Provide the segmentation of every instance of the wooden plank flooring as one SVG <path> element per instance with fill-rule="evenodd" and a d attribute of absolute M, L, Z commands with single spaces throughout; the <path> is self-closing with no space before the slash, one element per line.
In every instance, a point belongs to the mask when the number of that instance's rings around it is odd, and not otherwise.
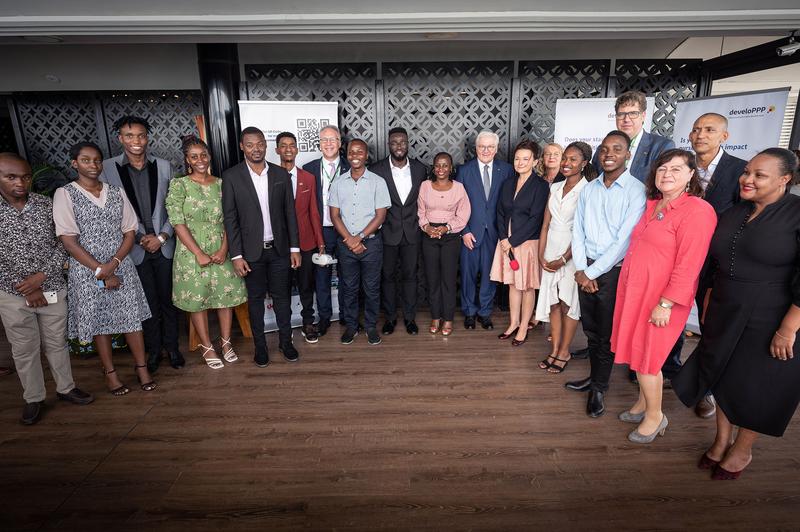
<path fill-rule="evenodd" d="M 665 437 L 648 446 L 633 445 L 625 439 L 632 426 L 617 421 L 616 414 L 631 404 L 637 392 L 620 367 L 615 370 L 605 416 L 593 421 L 584 415 L 585 395 L 563 390 L 563 382 L 588 375 L 588 361 L 573 361 L 563 375 L 553 377 L 535 367 L 548 347 L 541 328 L 521 348 L 496 340 L 496 332 L 464 331 L 459 322 L 453 337 L 446 339 L 426 333 L 427 316 L 421 315 L 422 334 L 411 338 L 402 329 L 373 348 L 362 334 L 351 347 L 338 344 L 338 324 L 314 347 L 297 340 L 302 362 L 292 365 L 277 356 L 266 370 L 253 366 L 250 340 L 235 340 L 242 362 L 212 372 L 183 346 L 189 362 L 185 370 L 160 369 L 156 393 L 139 392 L 127 353 L 115 355 L 119 373 L 134 392 L 120 399 L 105 393 L 98 359 L 73 361 L 76 383 L 97 395 L 95 403 L 84 408 L 56 402 L 48 374 L 48 410 L 38 426 L 19 426 L 22 396 L 16 375 L 0 380 L 0 525 L 3 530 L 503 530 L 800 530 L 800 462 L 797 453 L 800 424 L 795 420 L 783 439 L 761 438 L 752 464 L 738 482 L 714 482 L 694 465 L 714 434 L 713 421 L 698 420 L 667 390 L 664 408 L 671 422 Z M 501 327 L 506 318 L 499 313 L 494 320 Z M 10 346 L 0 337 L 0 350 Z"/>

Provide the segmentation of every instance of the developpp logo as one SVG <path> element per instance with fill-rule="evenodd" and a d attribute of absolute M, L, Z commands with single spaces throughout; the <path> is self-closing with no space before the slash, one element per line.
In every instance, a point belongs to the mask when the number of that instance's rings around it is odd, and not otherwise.
<path fill-rule="evenodd" d="M 731 109 L 727 115 L 731 118 L 763 116 L 776 111 L 776 107 L 773 105 L 766 105 L 762 106 L 757 106 L 735 109 Z"/>

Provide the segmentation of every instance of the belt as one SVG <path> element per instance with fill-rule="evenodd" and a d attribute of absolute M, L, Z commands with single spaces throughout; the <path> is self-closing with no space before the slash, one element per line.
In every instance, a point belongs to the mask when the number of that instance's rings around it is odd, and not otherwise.
<path fill-rule="evenodd" d="M 375 233 L 365 236 L 363 240 L 368 240 L 376 237 L 377 235 L 377 233 Z M 354 236 L 358 236 L 356 235 L 351 235 Z"/>
<path fill-rule="evenodd" d="M 263 242 L 263 249 L 267 250 L 275 248 L 274 247 L 274 240 L 272 241 L 267 241 Z"/>
<path fill-rule="evenodd" d="M 595 261 L 595 259 L 587 258 L 587 265 L 592 265 Z M 621 267 L 623 263 L 623 261 L 621 261 L 616 264 L 612 267 Z"/>

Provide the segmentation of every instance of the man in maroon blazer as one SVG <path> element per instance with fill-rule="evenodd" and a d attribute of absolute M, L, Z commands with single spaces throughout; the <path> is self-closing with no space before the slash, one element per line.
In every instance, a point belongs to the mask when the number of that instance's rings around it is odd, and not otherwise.
<path fill-rule="evenodd" d="M 316 202 L 316 179 L 312 174 L 295 166 L 295 161 L 298 151 L 295 135 L 289 132 L 283 132 L 276 136 L 276 152 L 280 158 L 282 167 L 290 173 L 295 201 L 295 207 L 302 259 L 299 269 L 295 270 L 295 278 L 302 306 L 301 314 L 303 322 L 301 332 L 307 343 L 317 343 L 319 336 L 314 323 L 315 314 L 313 305 L 315 272 L 311 257 L 315 252 L 324 253 L 324 244 L 321 221 Z"/>

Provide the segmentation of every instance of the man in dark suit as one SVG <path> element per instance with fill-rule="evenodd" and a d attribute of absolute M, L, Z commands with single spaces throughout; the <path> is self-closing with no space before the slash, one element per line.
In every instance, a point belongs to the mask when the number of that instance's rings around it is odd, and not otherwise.
<path fill-rule="evenodd" d="M 222 201 L 225 227 L 234 270 L 237 275 L 244 278 L 248 296 L 248 307 L 255 347 L 254 361 L 258 367 L 265 367 L 270 363 L 264 329 L 265 298 L 268 291 L 271 295 L 279 332 L 279 348 L 287 362 L 296 362 L 300 357 L 292 343 L 290 286 L 290 268 L 297 269 L 301 263 L 298 233 L 291 179 L 286 170 L 265 160 L 266 140 L 260 129 L 248 126 L 241 134 L 240 145 L 246 160 L 222 173 Z"/>
<path fill-rule="evenodd" d="M 493 329 L 491 315 L 496 286 L 489 277 L 498 237 L 496 224 L 497 214 L 497 204 L 503 182 L 514 174 L 512 165 L 495 159 L 499 142 L 498 135 L 490 131 L 481 131 L 476 138 L 476 149 L 477 157 L 465 163 L 458 168 L 456 179 L 464 185 L 471 205 L 471 215 L 466 227 L 462 232 L 461 271 L 461 302 L 465 318 L 464 325 L 466 329 L 474 329 L 476 317 L 484 329 Z M 480 284 L 476 300 L 476 289 L 480 274 Z"/>
<path fill-rule="evenodd" d="M 331 185 L 336 178 L 350 169 L 349 164 L 345 158 L 340 155 L 341 137 L 339 130 L 336 126 L 331 125 L 323 127 L 320 131 L 320 149 L 323 155 L 320 159 L 312 161 L 304 165 L 302 169 L 313 175 L 316 180 L 317 205 L 322 223 L 324 246 L 323 251 L 337 258 L 337 233 L 331 220 L 328 205 L 329 190 Z M 315 266 L 315 282 L 319 320 L 317 324 L 317 331 L 320 336 L 324 336 L 330 327 L 333 311 L 331 293 L 332 265 L 326 266 Z M 341 318 L 343 304 L 343 293 L 342 289 L 337 289 L 338 297 L 339 314 Z M 336 266 L 338 280 L 342 278 L 342 265 L 340 261 Z"/>
<path fill-rule="evenodd" d="M 417 210 L 417 200 L 420 186 L 427 176 L 427 169 L 423 163 L 408 157 L 408 134 L 404 128 L 397 127 L 389 130 L 388 141 L 390 156 L 369 166 L 369 170 L 380 176 L 386 181 L 391 199 L 391 204 L 381 229 L 383 244 L 382 300 L 385 322 L 381 333 L 388 335 L 393 333 L 396 325 L 397 301 L 398 292 L 396 280 L 398 271 L 402 295 L 404 322 L 408 334 L 418 334 L 418 327 L 415 322 L 417 295 L 417 275 L 420 235 Z"/>
<path fill-rule="evenodd" d="M 123 116 L 115 122 L 114 127 L 118 132 L 118 138 L 123 147 L 123 153 L 103 162 L 103 170 L 99 180 L 124 189 L 136 213 L 139 222 L 130 256 L 135 265 L 151 311 L 152 317 L 142 323 L 145 346 L 148 356 L 148 371 L 156 372 L 162 358 L 162 349 L 167 350 L 171 366 L 176 369 L 184 366 L 184 359 L 178 348 L 178 310 L 172 303 L 172 268 L 175 245 L 174 231 L 169 221 L 165 205 L 165 200 L 173 174 L 170 162 L 154 156 L 147 150 L 149 139 L 150 126 L 145 118 L 134 116 Z"/>
<path fill-rule="evenodd" d="M 280 157 L 282 167 L 290 174 L 294 196 L 301 254 L 301 263 L 294 276 L 297 286 L 302 308 L 301 314 L 303 322 L 301 333 L 307 343 L 318 343 L 318 333 L 314 324 L 314 279 L 315 271 L 312 259 L 314 252 L 324 253 L 325 248 L 320 217 L 316 202 L 316 181 L 313 175 L 295 166 L 295 161 L 298 151 L 295 135 L 289 132 L 282 132 L 276 136 L 276 152 Z"/>

